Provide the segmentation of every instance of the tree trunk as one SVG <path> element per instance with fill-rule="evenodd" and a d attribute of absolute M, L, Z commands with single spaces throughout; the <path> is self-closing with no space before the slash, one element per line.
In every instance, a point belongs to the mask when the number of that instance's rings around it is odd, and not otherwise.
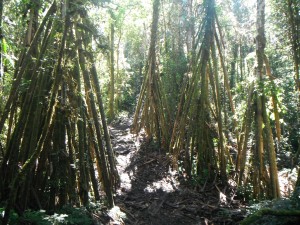
<path fill-rule="evenodd" d="M 4 76 L 3 59 L 3 55 L 2 57 L 3 51 L 2 47 L 4 39 L 2 28 L 3 24 L 3 0 L 0 0 L 0 85 L 4 80 Z M 0 105 L 0 116 L 2 113 L 2 105 Z M 1 84 L 0 87 L 0 93 L 2 93 L 2 86 Z"/>
<path fill-rule="evenodd" d="M 46 23 L 56 11 L 56 1 L 54 1 L 47 12 L 36 33 L 23 59 L 23 56 L 21 61 L 20 59 L 21 64 L 17 66 L 14 73 L 14 77 L 15 79 L 12 85 L 11 91 L 5 106 L 4 110 L 1 115 L 0 120 L 0 130 L 3 130 L 3 127 L 6 120 L 9 114 L 12 103 L 15 101 L 18 93 L 18 89 L 20 85 L 24 72 L 31 58 L 30 56 L 36 47 L 41 35 L 43 30 L 44 30 Z"/>
<path fill-rule="evenodd" d="M 269 62 L 269 61 L 266 55 L 264 55 L 264 61 L 266 68 L 266 73 L 268 77 L 271 81 L 272 89 L 271 97 L 272 99 L 273 111 L 275 119 L 276 132 L 277 142 L 280 142 L 281 138 L 281 131 L 280 120 L 278 106 L 278 101 L 276 95 L 276 94 L 273 89 L 277 88 L 276 87 L 275 83 L 274 83 Z"/>
<path fill-rule="evenodd" d="M 90 108 L 90 112 L 94 122 L 96 132 L 97 140 L 100 146 L 103 146 L 103 143 L 101 133 L 101 126 L 99 122 L 97 110 L 96 108 L 94 95 L 91 91 L 93 90 L 92 87 L 89 73 L 86 67 L 86 61 L 83 52 L 84 50 L 82 41 L 83 37 L 83 33 L 76 29 L 76 34 L 78 45 L 78 53 L 80 68 L 81 68 L 84 80 L 85 89 L 88 96 L 87 97 L 88 105 Z M 104 184 L 105 192 L 106 193 L 109 207 L 113 207 L 114 205 L 113 194 L 112 192 L 110 172 L 103 147 L 102 151 L 100 151 L 102 163 L 102 172 Z"/>
<path fill-rule="evenodd" d="M 144 127 L 147 135 L 148 140 L 152 140 L 154 136 L 158 143 L 163 145 L 168 150 L 170 132 L 168 128 L 170 116 L 168 106 L 158 73 L 158 69 L 156 63 L 156 47 L 158 28 L 159 14 L 160 4 L 160 0 L 153 0 L 153 11 L 151 31 L 150 44 L 149 48 L 147 64 L 145 70 L 145 75 L 140 94 L 137 106 L 135 112 L 133 124 L 133 128 L 137 133 L 141 127 Z"/>
<path fill-rule="evenodd" d="M 114 47 L 115 31 L 114 22 L 115 24 L 113 12 L 111 12 L 110 33 L 110 55 L 109 53 L 110 58 L 109 62 L 110 72 L 110 77 L 109 94 L 109 98 L 108 117 L 109 121 L 111 121 L 114 119 L 115 115 L 114 109 L 115 99 L 114 97 L 115 93 L 115 75 L 114 56 Z"/>
<path fill-rule="evenodd" d="M 256 23 L 257 35 L 255 40 L 256 42 L 256 55 L 257 61 L 256 74 L 258 85 L 258 90 L 256 94 L 256 121 L 257 131 L 256 136 L 257 140 L 257 155 L 258 163 L 257 168 L 259 171 L 258 180 L 258 184 L 261 181 L 272 187 L 272 193 L 269 194 L 273 198 L 278 198 L 280 195 L 279 191 L 278 176 L 276 162 L 276 156 L 275 154 L 273 138 L 268 116 L 266 113 L 264 86 L 264 82 L 263 80 L 265 76 L 263 70 L 264 55 L 264 51 L 266 43 L 265 34 L 265 0 L 257 0 L 257 18 Z M 265 170 L 265 165 L 263 156 L 265 147 L 267 147 L 269 155 L 270 172 L 270 182 L 266 179 L 267 174 Z M 265 141 L 263 133 L 265 130 Z M 266 126 L 263 129 L 263 123 Z M 264 143 L 267 143 L 267 146 L 264 146 Z"/>
<path fill-rule="evenodd" d="M 11 183 L 11 188 L 9 193 L 8 202 L 3 220 L 3 224 L 6 225 L 8 221 L 10 211 L 14 205 L 17 197 L 17 190 L 23 183 L 25 179 L 25 175 L 31 170 L 40 154 L 42 149 L 42 147 L 48 132 L 48 128 L 53 118 L 53 112 L 56 101 L 57 92 L 62 79 L 61 66 L 63 54 L 63 50 L 64 50 L 67 32 L 69 28 L 69 18 L 67 15 L 65 19 L 64 29 L 64 33 L 63 33 L 59 50 L 57 64 L 54 70 L 54 75 L 55 79 L 53 83 L 53 86 L 50 99 L 49 100 L 47 112 L 45 120 L 41 134 L 37 145 L 33 153 L 24 164 L 22 168 L 13 179 Z M 50 15 L 55 12 L 56 6 L 55 0 L 54 2 L 48 11 L 43 21 L 45 24 Z M 8 101 L 7 106 L 8 111 L 4 111 L 4 117 L 1 118 L 1 122 L 3 121 L 3 125 L 8 112 L 9 113 L 10 104 Z M 44 24 L 42 23 L 39 28 L 37 33 L 34 38 L 28 51 L 29 53 L 31 48 L 39 32 L 40 34 L 42 30 L 41 26 Z M 15 95 L 15 93 L 10 95 L 11 101 Z M 11 92 L 17 91 L 12 88 Z"/>
<path fill-rule="evenodd" d="M 217 115 L 218 126 L 219 136 L 219 145 L 221 150 L 220 153 L 220 163 L 221 175 L 224 180 L 226 177 L 226 168 L 225 149 L 224 143 L 223 128 L 223 124 L 221 106 L 221 91 L 219 77 L 218 72 L 216 52 L 215 46 L 213 44 L 212 51 L 212 58 L 214 65 L 213 64 L 214 70 L 215 85 L 216 93 L 216 97 L 217 103 L 216 101 Z"/>

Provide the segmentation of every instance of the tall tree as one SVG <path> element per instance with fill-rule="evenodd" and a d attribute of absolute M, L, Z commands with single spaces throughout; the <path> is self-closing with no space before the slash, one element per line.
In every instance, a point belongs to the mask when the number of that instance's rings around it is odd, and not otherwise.
<path fill-rule="evenodd" d="M 109 58 L 110 76 L 109 95 L 108 119 L 110 120 L 110 121 L 114 119 L 115 115 L 115 70 L 115 46 L 114 48 L 115 42 L 115 17 L 114 13 L 111 9 L 110 11 L 110 17 L 111 15 L 110 22 L 110 47 Z"/>
<path fill-rule="evenodd" d="M 253 189 L 254 198 L 278 198 L 280 195 L 276 157 L 275 149 L 272 131 L 269 118 L 266 107 L 267 101 L 265 90 L 265 84 L 268 78 L 271 79 L 266 74 L 264 67 L 264 62 L 267 62 L 265 54 L 266 41 L 265 34 L 265 0 L 257 0 L 256 35 L 255 41 L 256 45 L 256 65 L 254 73 L 256 78 L 255 88 L 250 87 L 250 91 L 254 90 L 255 116 L 255 143 L 256 143 L 253 154 L 253 163 L 254 171 L 252 175 Z M 245 117 L 245 127 L 244 146 L 242 152 L 242 163 L 240 169 L 240 179 L 242 179 L 245 163 L 246 145 L 248 137 L 249 127 L 249 116 L 251 116 L 251 109 L 248 108 Z M 267 171 L 267 163 L 269 166 L 269 171 Z M 252 107 L 251 106 L 248 102 L 248 107 Z M 248 96 L 252 96 L 251 92 Z M 247 101 L 250 102 L 251 98 Z"/>
<path fill-rule="evenodd" d="M 163 143 L 165 148 L 167 148 L 169 140 L 169 134 L 168 123 L 167 119 L 170 118 L 167 114 L 170 111 L 166 108 L 168 107 L 163 89 L 161 87 L 161 81 L 158 75 L 158 70 L 156 60 L 156 49 L 158 30 L 159 12 L 160 4 L 160 0 L 153 0 L 153 12 L 151 29 L 151 33 L 150 44 L 148 54 L 147 64 L 145 68 L 145 74 L 143 84 L 140 93 L 137 105 L 135 112 L 133 124 L 133 128 L 135 132 L 139 132 L 142 127 L 144 127 L 149 139 L 156 137 L 159 143 Z"/>
<path fill-rule="evenodd" d="M 7 119 L 8 115 L 12 115 L 12 110 L 16 111 L 14 118 L 15 124 L 4 150 L 4 157 L 1 163 L 1 201 L 7 201 L 3 224 L 7 224 L 10 210 L 17 209 L 21 212 L 29 208 L 41 208 L 53 211 L 69 203 L 85 205 L 89 204 L 90 180 L 92 183 L 95 197 L 99 199 L 98 183 L 94 166 L 91 162 L 95 161 L 100 169 L 99 178 L 103 185 L 107 198 L 109 207 L 114 206 L 113 195 L 113 185 L 118 183 L 118 176 L 110 141 L 103 106 L 100 89 L 94 62 L 90 62 L 91 46 L 92 38 L 99 37 L 97 30 L 88 19 L 84 3 L 79 0 L 75 3 L 67 0 L 59 4 L 54 0 L 39 25 L 32 40 L 24 43 L 29 44 L 27 51 L 19 59 L 20 66 L 16 68 L 14 82 L 3 113 L 0 119 L 3 127 Z M 20 87 L 20 83 L 25 76 L 30 76 L 30 82 L 25 90 Z M 19 104 L 13 105 L 14 100 Z M 99 107 L 100 117 L 97 111 Z M 1 127 L 1 135 L 4 131 Z M 75 194 L 78 186 L 78 194 Z M 95 92 L 97 97 L 93 97 Z M 90 144 L 89 140 L 93 140 Z"/>
<path fill-rule="evenodd" d="M 289 32 L 290 40 L 292 44 L 292 49 L 294 61 L 294 69 L 295 75 L 296 91 L 298 94 L 298 111 L 299 113 L 300 111 L 300 40 L 299 42 L 300 36 L 300 5 L 298 1 L 292 0 L 288 0 L 288 10 L 287 14 L 289 23 Z M 300 135 L 298 135 L 298 156 L 300 153 Z M 298 128 L 300 124 L 300 117 L 298 112 L 298 115 L 297 122 Z M 298 179 L 300 180 L 300 175 Z"/>
<path fill-rule="evenodd" d="M 190 158 L 188 163 L 196 162 L 196 174 L 201 177 L 206 177 L 209 179 L 214 177 L 215 172 L 219 173 L 224 181 L 226 181 L 226 152 L 223 135 L 223 123 L 221 114 L 220 93 L 220 82 L 218 78 L 216 44 L 220 45 L 216 27 L 216 20 L 215 1 L 204 1 L 204 12 L 202 22 L 203 26 L 199 26 L 198 31 L 194 45 L 195 53 L 193 56 L 190 67 L 191 73 L 191 77 L 186 77 L 186 82 L 181 92 L 181 98 L 173 128 L 170 146 L 170 154 L 171 152 L 174 167 L 178 169 L 178 159 L 180 156 L 180 152 L 183 148 L 186 153 L 186 158 Z M 212 120 L 216 120 L 218 125 L 218 154 L 215 154 L 213 139 L 214 135 L 214 128 L 211 126 Z M 219 55 L 221 58 L 221 47 L 219 47 Z M 195 171 L 187 171 L 188 174 L 194 173 Z M 189 169 L 191 170 L 194 166 L 190 164 Z M 214 99 L 214 105 L 209 103 Z M 212 92 L 212 98 L 210 95 Z"/>

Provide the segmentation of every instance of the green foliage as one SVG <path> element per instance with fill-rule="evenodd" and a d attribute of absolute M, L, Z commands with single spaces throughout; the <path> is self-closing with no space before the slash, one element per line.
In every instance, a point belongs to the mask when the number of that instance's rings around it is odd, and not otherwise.
<path fill-rule="evenodd" d="M 79 225 L 91 225 L 93 222 L 91 218 L 88 214 L 87 210 L 84 208 L 75 208 L 68 206 L 67 206 L 61 210 L 61 215 L 65 214 L 69 217 L 66 218 L 66 223 L 64 224 L 72 225 L 70 224 L 74 225 L 78 224 Z"/>
<path fill-rule="evenodd" d="M 30 85 L 31 81 L 32 80 L 22 79 L 22 81 L 20 85 L 19 89 L 21 93 L 27 91 Z"/>
<path fill-rule="evenodd" d="M 9 216 L 9 220 L 11 225 L 15 225 L 19 224 L 19 218 L 18 214 L 14 211 L 12 211 Z M 0 218 L 1 220 L 4 216 L 5 210 L 5 208 L 0 208 Z"/>
<path fill-rule="evenodd" d="M 197 187 L 197 186 L 201 186 L 205 184 L 205 181 L 206 183 L 209 176 L 208 170 L 206 168 L 203 172 L 203 176 L 199 176 L 195 174 L 193 174 L 191 179 L 190 182 L 191 185 Z"/>
<path fill-rule="evenodd" d="M 293 194 L 291 197 L 291 200 L 295 208 L 300 210 L 300 187 L 298 186 L 296 186 Z"/>
<path fill-rule="evenodd" d="M 162 85 L 165 91 L 169 104 L 171 108 L 174 108 L 174 106 L 178 105 L 180 95 L 180 91 L 179 91 L 183 82 L 183 79 L 184 75 L 187 71 L 187 60 L 183 52 L 180 51 L 183 49 L 167 49 L 166 52 L 161 59 L 162 63 L 162 71 L 160 75 L 161 75 Z M 174 112 L 176 112 L 175 109 Z"/>
<path fill-rule="evenodd" d="M 281 199 L 269 201 L 262 201 L 258 203 L 251 206 L 249 212 L 249 216 L 245 220 L 241 222 L 241 225 L 258 224 L 273 224 L 277 225 L 290 224 L 297 224 L 297 219 L 300 215 L 299 206 L 295 204 L 295 199 Z M 299 199 L 296 200 L 299 201 Z"/>
<path fill-rule="evenodd" d="M 9 217 L 9 224 L 12 225 L 24 224 L 45 225 L 89 225 L 94 224 L 86 209 L 81 208 L 66 207 L 52 215 L 47 215 L 45 210 L 35 211 L 29 210 L 25 211 L 23 215 L 19 216 L 16 212 L 12 211 Z M 5 208 L 0 208 L 0 218 L 4 216 Z"/>
<path fill-rule="evenodd" d="M 247 183 L 238 187 L 237 191 L 237 195 L 238 197 L 243 199 L 247 202 L 252 201 L 254 201 L 253 196 L 252 189 L 253 191 L 253 186 L 250 182 L 248 183 Z"/>
<path fill-rule="evenodd" d="M 284 209 L 276 210 L 275 210 L 267 208 L 266 209 L 262 209 L 253 214 L 241 222 L 241 225 L 266 225 L 270 224 L 275 225 L 285 225 L 298 224 L 299 221 L 298 218 L 300 215 L 300 211 L 298 210 L 282 210 Z"/>
<path fill-rule="evenodd" d="M 29 223 L 39 225 L 45 225 L 58 224 L 56 221 L 45 214 L 45 211 L 41 210 L 39 211 L 25 211 L 24 215 L 21 218 L 20 216 L 19 222 L 22 223 Z"/>
<path fill-rule="evenodd" d="M 134 110 L 134 106 L 136 102 L 136 97 L 138 89 L 139 88 L 141 84 L 139 81 L 139 74 L 135 72 L 131 72 L 124 70 L 123 70 L 119 72 L 119 77 L 123 79 L 119 81 L 120 84 L 118 90 L 118 99 L 117 97 L 118 105 L 118 110 L 121 111 L 125 110 L 126 111 L 132 111 Z"/>

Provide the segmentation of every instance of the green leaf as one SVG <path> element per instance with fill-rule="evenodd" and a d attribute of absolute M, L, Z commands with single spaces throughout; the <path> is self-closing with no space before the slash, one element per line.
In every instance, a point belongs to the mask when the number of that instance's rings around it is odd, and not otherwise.
<path fill-rule="evenodd" d="M 8 62 L 12 65 L 10 66 L 14 66 L 14 60 L 16 59 L 13 55 L 3 54 L 3 57 L 8 60 Z"/>
<path fill-rule="evenodd" d="M 3 53 L 7 53 L 8 44 L 7 43 L 5 39 L 3 37 L 2 42 L 2 51 Z"/>

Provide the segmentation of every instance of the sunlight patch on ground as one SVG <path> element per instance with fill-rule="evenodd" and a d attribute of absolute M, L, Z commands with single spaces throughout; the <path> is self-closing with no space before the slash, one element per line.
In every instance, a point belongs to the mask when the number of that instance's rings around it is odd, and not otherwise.
<path fill-rule="evenodd" d="M 126 166 L 130 164 L 131 156 L 132 158 L 132 152 L 131 154 L 125 155 L 119 155 L 117 158 L 117 169 L 118 167 L 121 183 L 121 191 L 120 189 L 116 192 L 121 192 L 118 194 L 121 194 L 122 190 L 130 191 L 132 187 L 133 171 L 129 171 L 127 172 L 123 170 L 127 167 Z"/>
<path fill-rule="evenodd" d="M 116 225 L 119 224 L 126 224 L 123 221 L 124 218 L 126 218 L 126 214 L 122 212 L 120 208 L 118 206 L 114 206 L 113 208 L 108 211 L 108 213 L 109 217 L 115 221 L 115 223 L 109 223 L 112 224 Z M 122 222 L 120 223 L 116 222 L 118 221 Z"/>
<path fill-rule="evenodd" d="M 169 193 L 173 192 L 177 190 L 179 186 L 179 182 L 176 180 L 171 176 L 168 176 L 159 181 L 156 181 L 148 185 L 147 186 L 144 190 L 144 192 L 151 193 L 158 191 L 160 189 L 165 192 Z"/>
<path fill-rule="evenodd" d="M 132 162 L 138 152 L 140 148 L 140 139 L 139 135 L 133 134 L 131 133 L 130 128 L 132 123 L 132 119 L 128 117 L 128 113 L 124 113 L 120 114 L 118 119 L 112 123 L 115 125 L 110 125 L 109 127 L 112 139 L 113 147 L 114 151 L 116 155 L 117 167 L 119 174 L 121 182 L 121 187 L 117 190 L 117 194 L 121 194 L 125 191 L 131 191 L 132 187 L 132 181 L 134 178 L 134 172 L 138 169 L 135 167 L 128 169 Z"/>
<path fill-rule="evenodd" d="M 295 185 L 297 180 L 298 172 L 297 174 L 297 169 L 298 168 L 290 169 L 285 168 L 278 172 L 278 174 L 279 182 L 281 194 L 282 197 L 287 198 L 285 197 L 290 197 L 294 190 Z"/>
<path fill-rule="evenodd" d="M 130 191 L 132 187 L 131 181 L 130 177 L 128 173 L 122 173 L 120 177 L 122 184 L 122 188 L 123 188 L 128 191 Z"/>

